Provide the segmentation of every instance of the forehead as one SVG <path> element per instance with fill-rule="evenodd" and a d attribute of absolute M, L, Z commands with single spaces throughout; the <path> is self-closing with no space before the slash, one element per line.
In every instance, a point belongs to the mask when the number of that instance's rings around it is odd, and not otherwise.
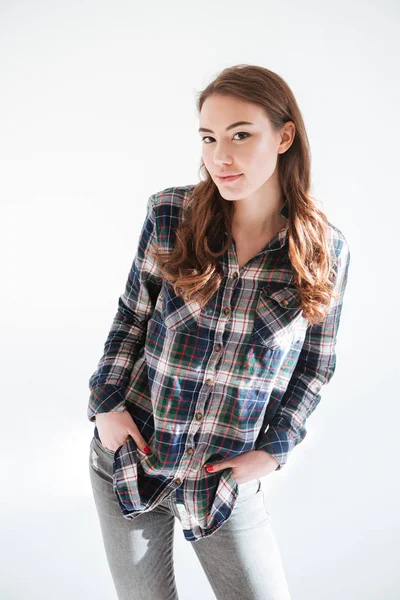
<path fill-rule="evenodd" d="M 213 94 L 204 101 L 200 114 L 200 126 L 208 127 L 214 129 L 213 125 L 216 127 L 223 129 L 227 126 L 236 121 L 247 121 L 264 126 L 268 122 L 268 118 L 266 112 L 260 105 L 232 96 L 226 96 Z"/>

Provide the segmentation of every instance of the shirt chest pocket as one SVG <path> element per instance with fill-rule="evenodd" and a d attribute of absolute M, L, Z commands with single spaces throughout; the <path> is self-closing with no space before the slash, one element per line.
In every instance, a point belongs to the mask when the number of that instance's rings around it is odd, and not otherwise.
<path fill-rule="evenodd" d="M 181 296 L 175 294 L 172 286 L 164 280 L 163 289 L 163 297 L 161 313 L 162 318 L 167 329 L 172 332 L 191 333 L 195 333 L 199 325 L 201 310 L 200 304 L 195 301 L 185 302 Z"/>
<path fill-rule="evenodd" d="M 269 285 L 260 290 L 256 306 L 252 335 L 253 341 L 272 349 L 287 348 L 301 335 L 305 320 L 302 316 L 301 302 L 300 297 L 296 288 L 292 286 L 275 289 Z"/>

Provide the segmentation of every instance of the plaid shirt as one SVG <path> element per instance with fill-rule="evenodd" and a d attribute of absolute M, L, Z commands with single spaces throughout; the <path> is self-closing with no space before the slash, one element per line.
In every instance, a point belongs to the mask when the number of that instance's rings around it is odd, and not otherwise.
<path fill-rule="evenodd" d="M 226 460 L 251 450 L 265 450 L 276 458 L 281 470 L 293 448 L 306 437 L 305 421 L 321 400 L 320 390 L 333 376 L 336 364 L 335 348 L 350 259 L 349 247 L 342 232 L 330 223 L 331 245 L 338 260 L 334 263 L 336 291 L 339 297 L 322 323 L 309 327 L 301 312 L 299 295 L 293 283 L 287 243 L 288 223 L 243 267 L 239 269 L 235 241 L 219 260 L 225 274 L 220 286 L 201 311 L 197 301 L 184 302 L 162 276 L 147 251 L 156 242 L 169 251 L 174 245 L 175 231 L 194 185 L 166 188 L 150 196 L 136 254 L 97 368 L 90 378 L 89 420 L 94 422 L 96 413 L 128 410 L 152 451 L 149 456 L 141 452 L 131 437 L 113 453 L 113 488 L 124 518 L 132 519 L 153 508 L 175 490 L 186 541 L 194 541 L 212 534 L 230 517 L 240 489 L 229 468 L 209 474 L 203 465 Z M 287 201 L 280 214 L 288 218 Z M 94 436 L 100 439 L 95 425 Z"/>

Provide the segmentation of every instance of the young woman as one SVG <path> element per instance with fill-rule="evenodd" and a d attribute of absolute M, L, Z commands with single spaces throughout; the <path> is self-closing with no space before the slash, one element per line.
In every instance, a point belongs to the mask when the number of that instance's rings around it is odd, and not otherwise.
<path fill-rule="evenodd" d="M 330 381 L 336 366 L 335 347 L 351 255 L 343 233 L 331 223 L 310 196 L 310 152 L 303 119 L 290 87 L 276 74 L 259 66 L 239 65 L 226 69 L 198 96 L 203 178 L 198 184 L 168 188 L 150 196 L 135 258 L 97 369 L 90 378 L 89 420 L 96 423 L 90 450 L 90 475 L 108 561 L 119 599 L 164 600 L 177 598 L 173 567 L 173 538 L 175 518 L 179 519 L 186 540 L 191 542 L 218 600 L 285 600 L 291 596 L 264 497 L 261 478 L 284 466 L 292 450 L 306 435 L 305 421 L 320 401 L 320 389 Z"/>

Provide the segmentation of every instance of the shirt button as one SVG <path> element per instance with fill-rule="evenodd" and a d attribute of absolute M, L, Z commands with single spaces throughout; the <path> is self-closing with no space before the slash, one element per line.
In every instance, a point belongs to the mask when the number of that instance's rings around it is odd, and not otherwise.
<path fill-rule="evenodd" d="M 230 313 L 230 309 L 229 307 L 225 307 L 223 310 L 223 312 L 225 315 L 229 315 Z"/>
<path fill-rule="evenodd" d="M 236 279 L 240 276 L 239 275 L 237 271 L 235 271 L 232 276 L 233 276 L 234 279 Z"/>
<path fill-rule="evenodd" d="M 205 383 L 209 386 L 212 386 L 213 384 L 213 380 L 211 379 L 207 379 Z"/>
<path fill-rule="evenodd" d="M 215 345 L 215 350 L 218 351 L 220 351 L 222 347 L 222 345 L 218 343 Z"/>
<path fill-rule="evenodd" d="M 183 482 L 182 481 L 180 478 L 176 478 L 175 481 L 176 484 L 179 485 Z"/>
<path fill-rule="evenodd" d="M 198 420 L 198 421 L 202 419 L 202 414 L 199 410 L 199 412 L 197 412 L 195 416 L 196 420 Z"/>
<path fill-rule="evenodd" d="M 193 448 L 189 448 L 188 447 L 187 452 L 189 455 L 193 455 L 194 452 Z"/>
<path fill-rule="evenodd" d="M 288 304 L 288 300 L 284 299 L 283 301 L 282 299 L 282 305 L 287 306 Z"/>

